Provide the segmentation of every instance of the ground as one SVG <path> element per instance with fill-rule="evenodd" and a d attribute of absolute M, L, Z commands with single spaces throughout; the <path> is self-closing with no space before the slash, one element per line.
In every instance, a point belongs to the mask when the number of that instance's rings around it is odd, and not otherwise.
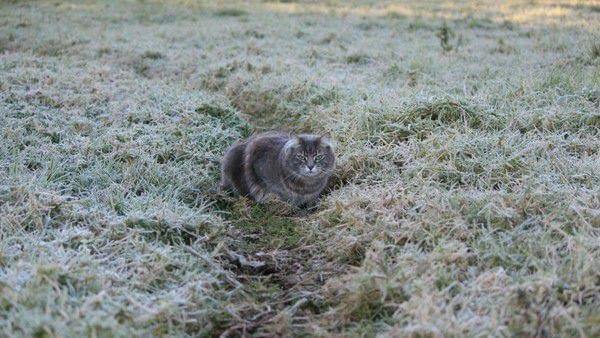
<path fill-rule="evenodd" d="M 256 2 L 136 1 L 53 1 L 2 1 L 0 9 L 0 336 L 70 337 L 191 336 L 600 336 L 600 5 L 593 1 Z M 219 160 L 228 145 L 255 132 L 270 129 L 329 132 L 335 140 L 339 163 L 330 186 L 313 213 L 300 212 L 275 201 L 262 206 L 217 192 Z"/>

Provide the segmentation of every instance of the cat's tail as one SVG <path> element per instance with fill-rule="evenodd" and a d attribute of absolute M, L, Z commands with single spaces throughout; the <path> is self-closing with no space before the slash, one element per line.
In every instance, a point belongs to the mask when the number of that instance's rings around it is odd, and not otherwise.
<path fill-rule="evenodd" d="M 258 145 L 253 142 L 249 142 L 246 148 L 246 151 L 244 155 L 244 181 L 249 194 L 255 201 L 260 203 L 266 199 L 267 195 L 267 191 L 263 186 L 262 181 L 255 171 L 254 164 L 254 160 L 259 157 L 260 150 Z"/>

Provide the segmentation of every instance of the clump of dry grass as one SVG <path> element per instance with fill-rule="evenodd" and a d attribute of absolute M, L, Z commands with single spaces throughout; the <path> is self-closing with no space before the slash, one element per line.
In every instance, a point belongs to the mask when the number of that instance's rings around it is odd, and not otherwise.
<path fill-rule="evenodd" d="M 332 336 L 470 336 L 475 335 L 598 336 L 600 187 L 598 90 L 600 79 L 593 43 L 599 14 L 585 5 L 560 2 L 549 11 L 542 4 L 410 3 L 385 5 L 305 2 L 213 5 L 189 3 L 10 3 L 0 4 L 0 223 L 0 325 L 7 336 L 239 336 Z M 338 167 L 327 192 L 314 213 L 298 211 L 275 201 L 262 206 L 217 192 L 219 160 L 226 147 L 254 132 L 272 128 L 300 131 L 330 132 L 337 143 Z"/>
<path fill-rule="evenodd" d="M 248 14 L 245 10 L 237 8 L 223 8 L 218 10 L 214 13 L 218 16 L 231 17 L 235 17 L 244 16 Z"/>
<path fill-rule="evenodd" d="M 440 46 L 442 47 L 443 51 L 448 52 L 454 49 L 455 47 L 452 43 L 451 41 L 454 37 L 455 33 L 454 32 L 448 25 L 445 21 L 442 26 L 441 26 L 436 34 L 440 42 Z"/>

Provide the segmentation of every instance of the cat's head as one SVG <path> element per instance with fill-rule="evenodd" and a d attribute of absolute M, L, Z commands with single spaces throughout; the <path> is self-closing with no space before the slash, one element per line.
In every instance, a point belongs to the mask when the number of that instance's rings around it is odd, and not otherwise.
<path fill-rule="evenodd" d="M 303 134 L 291 137 L 284 147 L 285 161 L 285 165 L 288 169 L 301 176 L 315 178 L 328 175 L 333 171 L 335 160 L 331 139 L 328 135 L 322 135 Z"/>

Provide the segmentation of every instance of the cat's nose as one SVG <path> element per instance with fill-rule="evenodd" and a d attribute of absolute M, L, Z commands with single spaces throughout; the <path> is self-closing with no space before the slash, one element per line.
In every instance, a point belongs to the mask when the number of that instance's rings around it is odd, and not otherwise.
<path fill-rule="evenodd" d="M 311 171 L 314 167 L 314 165 L 307 165 L 308 170 Z"/>

